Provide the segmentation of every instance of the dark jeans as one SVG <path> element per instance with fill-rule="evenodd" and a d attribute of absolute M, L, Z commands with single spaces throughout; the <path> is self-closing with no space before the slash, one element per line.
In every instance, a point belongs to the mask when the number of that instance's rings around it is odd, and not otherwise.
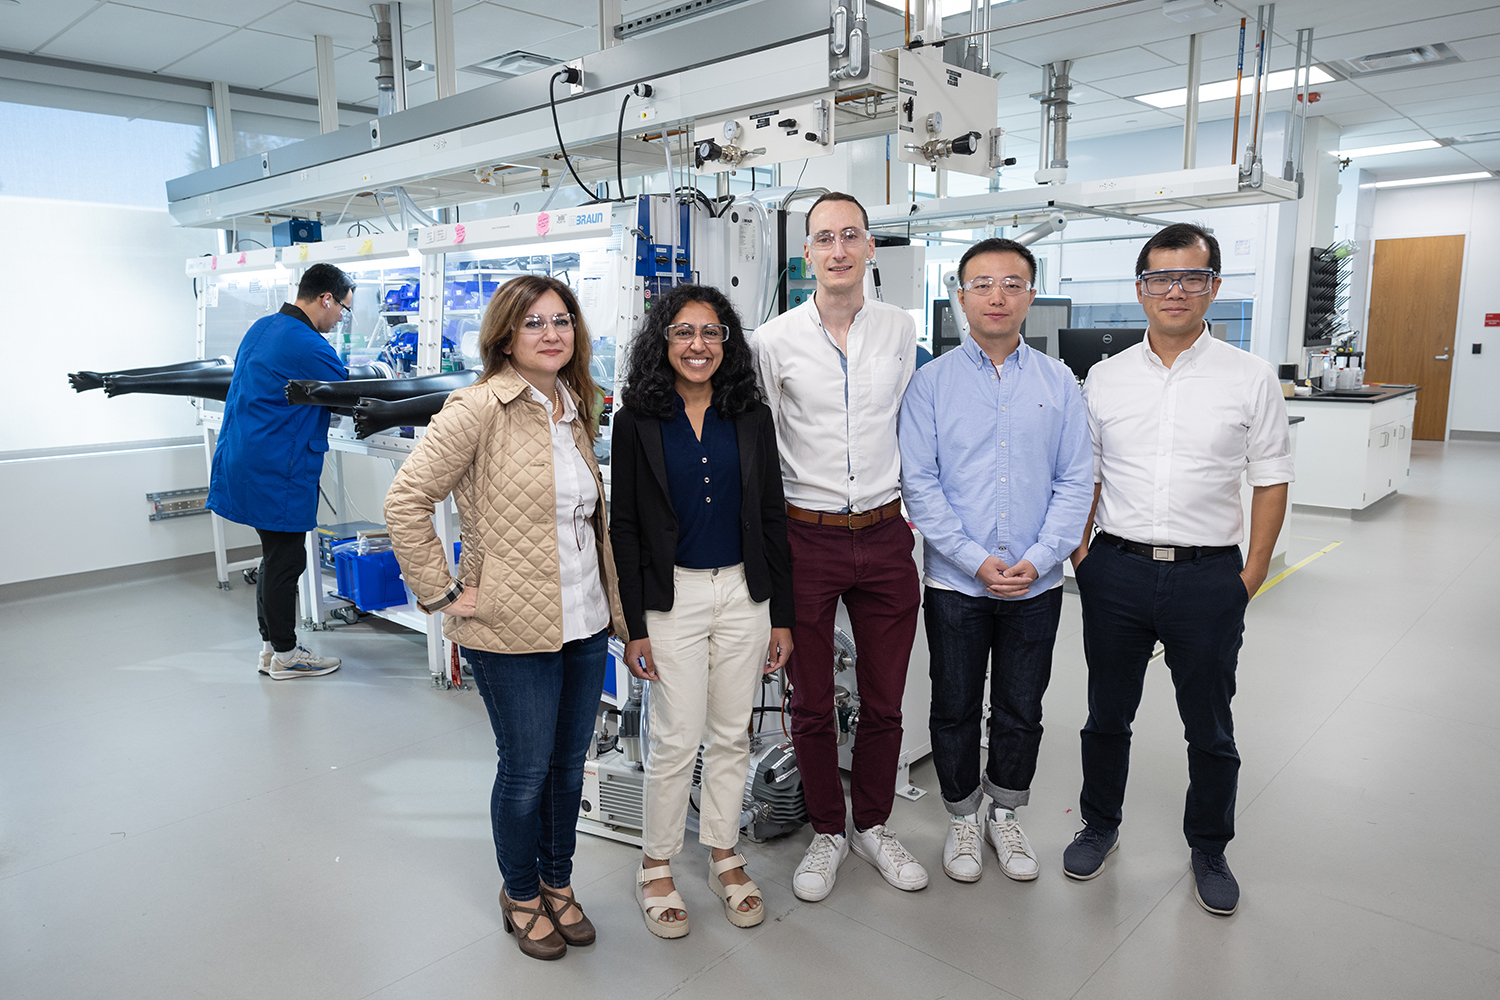
<path fill-rule="evenodd" d="M 924 593 L 924 617 L 929 649 L 932 692 L 930 723 L 934 764 L 946 809 L 955 816 L 974 813 L 986 792 L 998 806 L 1011 809 L 1027 804 L 1042 734 L 1042 699 L 1049 683 L 1053 651 L 1062 605 L 1061 586 L 1024 600 L 1006 601 L 928 587 Z M 985 674 L 990 674 L 990 725 L 987 763 L 981 784 L 979 742 Z"/>
<path fill-rule="evenodd" d="M 788 520 L 788 532 L 796 616 L 793 632 L 794 649 L 786 669 L 793 686 L 789 701 L 792 734 L 813 829 L 818 833 L 845 833 L 846 814 L 835 729 L 833 635 L 838 600 L 842 598 L 849 612 L 857 652 L 855 671 L 861 710 L 852 753 L 851 802 L 855 826 L 862 830 L 886 822 L 892 808 L 902 735 L 902 701 L 920 602 L 919 582 L 913 557 L 914 535 L 902 517 L 895 517 L 859 530 Z"/>
<path fill-rule="evenodd" d="M 1183 827 L 1189 846 L 1218 854 L 1233 837 L 1239 758 L 1235 747 L 1230 703 L 1235 691 L 1235 673 L 1249 597 L 1241 579 L 1242 560 L 1238 549 L 1186 562 L 1159 562 L 1123 551 L 1118 546 L 1096 541 L 1076 573 L 1082 601 L 1084 649 L 1088 665 L 1089 718 L 1081 734 L 1083 775 L 1081 814 L 1087 825 L 1109 831 L 1119 826 L 1128 774 L 1132 722 L 1141 698 L 1145 672 L 1156 640 L 1163 644 L 1187 743 L 1189 779 Z"/>
<path fill-rule="evenodd" d="M 263 641 L 270 641 L 277 652 L 287 652 L 296 646 L 296 604 L 298 580 L 306 570 L 306 532 L 282 532 L 256 529 L 261 541 L 263 554 L 256 585 L 257 613 L 260 632 Z"/>
<path fill-rule="evenodd" d="M 496 738 L 498 765 L 491 798 L 492 824 L 497 860 L 509 896 L 520 903 L 539 896 L 538 877 L 555 889 L 570 885 L 582 786 L 583 767 L 601 695 L 606 665 L 607 633 L 602 630 L 590 638 L 566 642 L 560 651 L 525 654 L 504 654 L 464 648 L 464 653 L 488 712 Z"/>

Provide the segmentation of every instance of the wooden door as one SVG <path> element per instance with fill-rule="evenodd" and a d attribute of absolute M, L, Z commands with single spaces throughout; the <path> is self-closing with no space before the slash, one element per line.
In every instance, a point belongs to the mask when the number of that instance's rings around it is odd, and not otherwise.
<path fill-rule="evenodd" d="M 1366 382 L 1418 384 L 1413 438 L 1444 441 L 1455 340 L 1464 247 L 1463 235 L 1375 241 L 1370 288 L 1369 325 L 1366 342 Z"/>

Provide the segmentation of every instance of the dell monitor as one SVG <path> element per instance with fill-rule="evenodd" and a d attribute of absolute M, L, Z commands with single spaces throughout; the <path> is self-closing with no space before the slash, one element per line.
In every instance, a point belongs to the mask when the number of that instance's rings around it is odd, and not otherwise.
<path fill-rule="evenodd" d="M 1078 379 L 1084 379 L 1092 365 L 1142 341 L 1146 333 L 1145 329 L 1102 328 L 1065 328 L 1058 330 L 1058 338 L 1060 358 L 1073 372 Z"/>

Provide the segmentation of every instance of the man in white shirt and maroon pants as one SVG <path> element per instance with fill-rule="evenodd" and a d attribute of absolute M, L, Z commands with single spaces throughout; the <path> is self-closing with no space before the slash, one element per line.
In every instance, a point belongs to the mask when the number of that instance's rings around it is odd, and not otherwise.
<path fill-rule="evenodd" d="M 902 395 L 915 369 L 916 329 L 910 314 L 895 306 L 864 298 L 866 264 L 875 251 L 864 209 L 849 195 L 830 192 L 809 209 L 805 252 L 818 282 L 814 298 L 757 329 L 755 345 L 760 380 L 775 419 L 786 496 L 796 618 L 793 652 L 786 668 L 791 683 L 790 726 L 815 836 L 793 878 L 796 896 L 813 902 L 827 897 L 849 848 L 873 865 L 892 886 L 908 891 L 926 887 L 929 875 L 885 826 L 892 807 L 902 734 L 901 705 L 920 604 L 918 576 L 912 553 L 915 538 L 901 511 L 897 428 Z M 846 811 L 836 743 L 833 637 L 836 607 L 841 597 L 849 612 L 858 653 L 855 668 L 861 711 L 853 752 L 851 790 L 854 833 L 846 841 Z"/>
<path fill-rule="evenodd" d="M 1155 642 L 1162 642 L 1188 744 L 1189 779 L 1183 827 L 1190 848 L 1196 901 L 1208 912 L 1228 916 L 1238 907 L 1239 887 L 1223 855 L 1232 836 L 1239 764 L 1230 707 L 1247 603 L 1265 580 L 1274 543 L 1282 524 L 1293 472 L 1285 405 L 1274 371 L 1264 360 L 1212 338 L 1203 319 L 1220 285 L 1220 252 L 1215 238 L 1198 226 L 1174 223 L 1145 244 L 1136 264 L 1138 297 L 1149 319 L 1143 342 L 1091 367 L 1084 393 L 1095 454 L 1096 501 L 1093 522 L 1100 530 L 1073 554 L 1083 613 L 1083 635 L 1089 674 L 1089 716 L 1082 735 L 1083 788 L 1080 803 L 1085 826 L 1064 853 L 1064 873 L 1077 880 L 1093 879 L 1116 848 L 1129 766 L 1131 728 Z M 1245 538 L 1240 491 L 1243 476 L 1253 488 L 1248 554 L 1242 565 L 1239 543 Z"/>

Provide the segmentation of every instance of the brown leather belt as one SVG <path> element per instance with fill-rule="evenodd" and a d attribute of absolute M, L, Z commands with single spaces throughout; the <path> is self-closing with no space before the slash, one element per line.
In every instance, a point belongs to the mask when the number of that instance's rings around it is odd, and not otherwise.
<path fill-rule="evenodd" d="M 899 516 L 901 509 L 901 501 L 897 499 L 870 511 L 849 513 L 827 513 L 809 510 L 787 503 L 787 516 L 794 520 L 821 525 L 847 528 L 853 530 L 869 527 L 894 516 Z"/>

